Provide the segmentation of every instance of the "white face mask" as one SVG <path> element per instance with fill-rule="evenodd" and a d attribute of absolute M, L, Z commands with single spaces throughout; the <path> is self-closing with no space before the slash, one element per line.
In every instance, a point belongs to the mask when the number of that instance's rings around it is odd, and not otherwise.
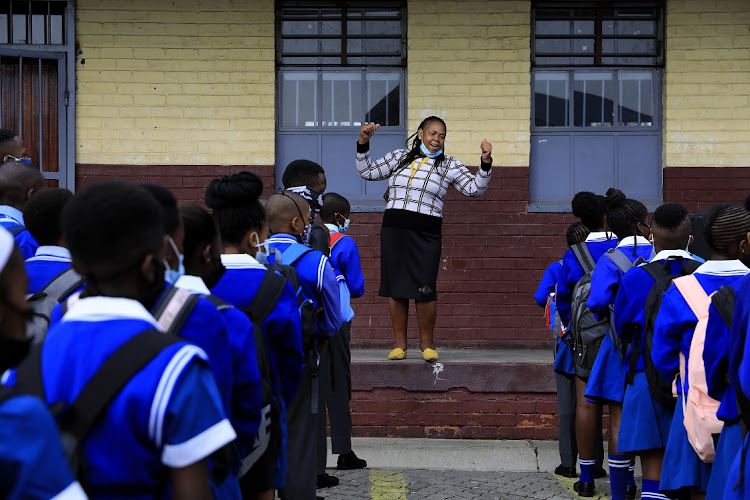
<path fill-rule="evenodd" d="M 265 263 L 267 262 L 267 258 L 270 252 L 266 242 L 260 243 L 258 233 L 253 233 L 255 241 L 255 243 L 251 243 L 251 246 L 258 249 L 257 254 L 256 252 L 255 258 L 258 262 Z"/>
<path fill-rule="evenodd" d="M 168 240 L 173 250 L 175 255 L 178 259 L 178 269 L 176 270 L 171 269 L 166 260 L 166 258 L 164 262 L 165 268 L 165 279 L 174 284 L 179 278 L 185 274 L 184 255 L 180 253 L 174 241 L 171 237 L 168 237 Z"/>

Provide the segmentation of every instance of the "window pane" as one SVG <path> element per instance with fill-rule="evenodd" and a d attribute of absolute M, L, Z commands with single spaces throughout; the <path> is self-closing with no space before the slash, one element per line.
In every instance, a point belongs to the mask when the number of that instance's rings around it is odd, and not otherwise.
<path fill-rule="evenodd" d="M 26 29 L 27 15 L 21 15 L 15 14 L 12 16 L 13 20 L 13 38 L 12 43 L 23 44 L 27 43 Z M 15 7 L 18 2 L 14 2 L 14 9 Z"/>
<path fill-rule="evenodd" d="M 536 34 L 548 34 L 550 35 L 555 34 L 570 35 L 570 21 L 540 21 L 542 20 L 536 22 Z"/>
<path fill-rule="evenodd" d="M 574 52 L 577 54 L 594 54 L 594 39 L 573 39 L 574 45 Z"/>
<path fill-rule="evenodd" d="M 284 53 L 317 53 L 319 49 L 319 41 L 314 39 L 313 40 L 295 39 L 285 39 L 283 42 L 283 49 Z"/>
<path fill-rule="evenodd" d="M 566 66 L 570 64 L 570 57 L 536 57 L 535 61 L 537 65 L 558 66 Z"/>
<path fill-rule="evenodd" d="M 283 111 L 282 126 L 287 127 L 308 127 L 317 126 L 317 73 L 313 72 L 284 72 L 282 79 L 283 90 L 282 91 L 282 107 Z"/>
<path fill-rule="evenodd" d="M 595 21 L 574 21 L 573 34 L 578 35 L 593 35 L 594 33 Z"/>
<path fill-rule="evenodd" d="M 330 35 L 335 34 L 341 34 L 341 20 L 327 20 L 322 22 L 322 34 Z"/>
<path fill-rule="evenodd" d="M 647 20 L 621 20 L 617 22 L 617 34 L 624 35 L 651 35 L 655 34 L 655 21 Z"/>
<path fill-rule="evenodd" d="M 535 74 L 535 94 L 534 98 L 535 102 L 534 110 L 535 114 L 535 126 L 542 127 L 568 126 L 569 106 L 568 73 L 563 72 L 539 72 Z"/>
<path fill-rule="evenodd" d="M 612 75 L 608 73 L 596 72 L 580 72 L 574 74 L 574 126 L 595 127 L 612 126 L 614 122 L 613 89 Z"/>
<path fill-rule="evenodd" d="M 322 45 L 322 52 L 328 54 L 334 53 L 335 54 L 341 54 L 341 39 L 321 39 Z"/>
<path fill-rule="evenodd" d="M 365 32 L 368 34 L 401 34 L 401 22 L 397 20 L 389 21 L 383 21 L 380 20 L 376 21 L 365 21 Z"/>
<path fill-rule="evenodd" d="M 282 21 L 282 35 L 314 35 L 318 34 L 318 21 Z"/>
<path fill-rule="evenodd" d="M 361 98 L 361 72 L 323 72 L 322 77 L 322 126 L 336 127 L 343 126 L 354 126 L 354 122 L 361 122 L 362 107 Z"/>
<path fill-rule="evenodd" d="M 401 53 L 401 39 L 367 39 L 365 42 L 366 53 L 376 53 L 399 54 Z"/>
<path fill-rule="evenodd" d="M 400 126 L 400 102 L 401 97 L 400 86 L 400 72 L 368 72 L 366 78 L 367 82 L 366 91 L 366 109 L 365 120 L 369 122 L 374 122 L 386 126 Z"/>
<path fill-rule="evenodd" d="M 536 39 L 536 49 L 537 53 L 547 54 L 562 53 L 569 53 L 571 50 L 571 40 L 567 39 Z"/>
<path fill-rule="evenodd" d="M 622 71 L 618 73 L 619 91 L 619 109 L 620 125 L 627 126 L 645 126 L 649 127 L 654 125 L 653 108 L 653 73 L 649 72 L 626 72 Z"/>

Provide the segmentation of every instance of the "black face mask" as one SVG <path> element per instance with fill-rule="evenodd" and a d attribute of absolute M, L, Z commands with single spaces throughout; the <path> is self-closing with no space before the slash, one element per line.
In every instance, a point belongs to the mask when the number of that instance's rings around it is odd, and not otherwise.
<path fill-rule="evenodd" d="M 32 344 L 33 340 L 32 338 L 19 339 L 0 336 L 0 373 L 19 365 L 28 354 Z"/>

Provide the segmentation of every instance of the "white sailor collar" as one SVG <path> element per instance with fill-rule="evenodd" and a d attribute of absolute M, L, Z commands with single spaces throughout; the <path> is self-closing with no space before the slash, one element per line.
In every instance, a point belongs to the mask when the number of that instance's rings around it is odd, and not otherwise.
<path fill-rule="evenodd" d="M 67 260 L 71 260 L 71 255 L 69 250 L 65 247 L 49 245 L 41 246 L 36 250 L 34 257 L 54 257 Z"/>
<path fill-rule="evenodd" d="M 337 225 L 328 223 L 325 223 L 324 226 L 329 229 L 330 234 L 331 233 L 335 233 L 339 232 L 339 228 Z"/>
<path fill-rule="evenodd" d="M 239 254 L 221 254 L 221 261 L 226 269 L 266 269 L 264 266 L 250 255 L 245 253 L 241 253 Z"/>
<path fill-rule="evenodd" d="M 616 237 L 613 233 L 601 232 L 590 232 L 586 238 L 585 242 L 598 242 L 603 241 L 612 240 L 616 241 Z"/>
<path fill-rule="evenodd" d="M 700 274 L 704 274 L 718 276 L 742 276 L 750 272 L 750 269 L 743 264 L 740 260 L 708 260 L 697 269 L 696 269 L 695 273 Z"/>
<path fill-rule="evenodd" d="M 161 330 L 156 321 L 140 302 L 130 299 L 119 297 L 94 296 L 83 298 L 75 302 L 61 320 L 63 322 L 79 321 L 96 322 L 123 319 L 128 319 L 139 320 L 147 322 L 154 328 Z"/>
<path fill-rule="evenodd" d="M 297 239 L 293 235 L 282 233 L 273 235 L 266 240 L 267 243 L 298 243 Z"/>
<path fill-rule="evenodd" d="M 688 259 L 695 260 L 694 256 L 688 252 L 684 250 L 680 249 L 672 249 L 670 250 L 662 250 L 651 259 L 651 263 L 652 262 L 669 259 L 669 258 L 680 257 L 684 259 Z"/>
<path fill-rule="evenodd" d="M 639 236 L 629 236 L 623 239 L 618 242 L 617 247 L 624 246 L 634 246 L 637 244 L 643 245 L 647 245 L 651 246 L 652 245 L 650 241 L 642 236 L 638 235 Z"/>
<path fill-rule="evenodd" d="M 201 277 L 189 275 L 182 275 L 174 284 L 175 287 L 189 291 L 192 293 L 202 295 L 208 295 L 212 294 Z"/>

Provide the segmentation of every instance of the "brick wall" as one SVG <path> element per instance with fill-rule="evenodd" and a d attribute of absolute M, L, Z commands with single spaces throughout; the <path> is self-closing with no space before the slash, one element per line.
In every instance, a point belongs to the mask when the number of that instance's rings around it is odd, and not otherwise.
<path fill-rule="evenodd" d="M 750 65 L 750 11 L 747 0 L 729 0 L 712 2 L 700 0 L 668 0 L 666 4 L 666 63 L 664 97 L 665 130 L 664 137 L 664 164 L 668 167 L 695 167 L 750 166 Z"/>
<path fill-rule="evenodd" d="M 118 165 L 269 165 L 274 163 L 275 77 L 274 54 L 274 2 L 270 0 L 246 2 L 219 0 L 207 4 L 198 0 L 125 0 L 114 2 L 79 0 L 76 4 L 77 80 L 76 163 Z"/>

